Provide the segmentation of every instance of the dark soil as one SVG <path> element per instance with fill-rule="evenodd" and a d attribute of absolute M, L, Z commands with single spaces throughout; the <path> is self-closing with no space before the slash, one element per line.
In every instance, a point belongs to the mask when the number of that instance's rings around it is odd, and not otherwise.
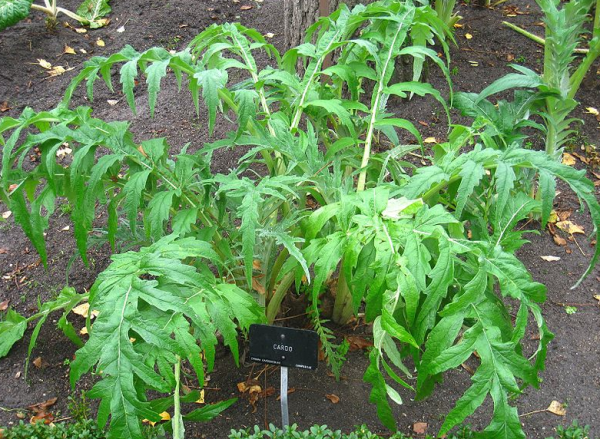
<path fill-rule="evenodd" d="M 199 32 L 214 22 L 239 21 L 264 33 L 274 32 L 273 45 L 283 46 L 283 20 L 282 1 L 190 0 L 113 0 L 110 26 L 82 34 L 60 23 L 53 31 L 47 30 L 42 15 L 33 12 L 30 19 L 0 33 L 0 115 L 17 117 L 27 105 L 37 110 L 51 109 L 59 102 L 69 81 L 91 56 L 112 54 L 128 44 L 139 50 L 158 45 L 180 50 Z M 600 435 L 600 306 L 594 295 L 600 294 L 600 272 L 598 268 L 575 290 L 570 289 L 589 262 L 594 249 L 582 234 L 562 248 L 556 245 L 548 231 L 530 235 L 531 242 L 519 254 L 538 281 L 548 285 L 548 300 L 543 309 L 549 327 L 557 336 L 551 344 L 541 390 L 527 389 L 516 401 L 528 438 L 550 437 L 556 425 L 569 423 L 574 419 L 592 426 L 592 435 Z M 533 1 L 510 0 L 492 10 L 466 3 L 459 6 L 463 27 L 456 30 L 457 47 L 452 47 L 452 77 L 455 91 L 478 91 L 510 71 L 507 65 L 510 59 L 539 70 L 543 49 L 500 24 L 507 19 L 541 35 L 539 10 Z M 65 285 L 67 266 L 76 249 L 71 232 L 62 230 L 70 224 L 67 216 L 58 214 L 52 219 L 47 238 L 49 266 L 44 270 L 34 249 L 11 218 L 0 224 L 0 302 L 6 300 L 21 313 L 29 316 L 36 310 L 38 299 L 45 301 Z M 0 426 L 18 422 L 18 409 L 58 396 L 54 409 L 68 416 L 67 397 L 89 387 L 90 380 L 83 380 L 73 393 L 68 384 L 68 364 L 76 349 L 48 319 L 31 357 L 41 359 L 41 367 L 31 365 L 26 379 L 24 372 L 29 337 L 14 346 L 8 357 L 0 360 Z M 322 363 L 316 373 L 290 369 L 290 386 L 296 390 L 289 398 L 291 420 L 304 428 L 317 422 L 348 431 L 354 425 L 366 423 L 375 431 L 385 431 L 368 399 L 370 388 L 361 381 L 367 362 L 364 351 L 351 352 L 338 383 Z M 188 143 L 197 148 L 209 139 L 204 115 L 197 119 L 188 93 L 177 94 L 173 77 L 161 91 L 154 120 L 149 117 L 146 93 L 138 93 L 138 116 L 132 116 L 123 97 L 99 86 L 95 94 L 94 115 L 110 120 L 129 119 L 139 140 L 155 136 L 166 136 L 174 149 Z M 236 383 L 258 376 L 263 388 L 274 386 L 274 395 L 260 400 L 254 409 L 244 397 L 210 424 L 187 425 L 189 437 L 224 438 L 231 429 L 280 422 L 278 371 L 250 365 L 237 369 L 227 355 L 219 360 L 206 390 L 206 402 L 214 402 L 239 395 Z M 408 433 L 415 422 L 426 422 L 433 434 L 455 401 L 469 385 L 470 374 L 464 368 L 447 373 L 445 381 L 427 402 L 414 403 L 409 393 L 403 394 L 405 403 L 395 409 L 400 429 Z M 600 75 L 595 64 L 577 97 L 580 105 L 574 114 L 585 122 L 572 146 L 577 153 L 585 143 L 599 144 L 600 128 L 595 118 L 582 110 L 600 103 Z M 422 136 L 446 137 L 445 117 L 434 104 L 416 99 L 409 103 L 394 102 L 395 111 L 422 124 Z M 76 258 L 68 282 L 80 292 L 90 287 L 98 273 L 109 264 L 109 250 L 101 247 L 90 254 L 91 265 L 88 269 Z M 228 151 L 216 157 L 215 167 L 222 172 L 234 166 L 239 151 Z M 489 399 L 484 408 L 468 420 L 477 430 L 487 426 L 491 412 Z M 563 210 L 580 208 L 575 196 L 563 188 L 556 207 Z M 52 78 L 37 64 L 39 58 L 68 69 L 65 74 Z M 554 399 L 568 406 L 565 418 L 544 411 Z M 572 219 L 589 233 L 593 230 L 589 215 L 574 213 Z M 368 328 L 339 327 L 335 333 L 340 337 L 367 332 Z M 441 89 L 445 88 L 441 74 L 432 69 L 429 80 Z M 220 120 L 213 139 L 219 139 L 229 128 L 226 121 Z M 539 257 L 547 255 L 561 256 L 560 262 L 547 262 Z M 63 7 L 76 9 L 77 0 L 62 0 Z M 85 104 L 82 88 L 72 105 Z M 576 306 L 576 314 L 566 314 L 565 305 Z M 75 49 L 76 55 L 63 54 L 66 45 Z M 326 396 L 334 393 L 340 401 L 334 405 Z M 120 100 L 111 107 L 107 99 Z M 0 204 L 0 213 L 7 210 Z"/>

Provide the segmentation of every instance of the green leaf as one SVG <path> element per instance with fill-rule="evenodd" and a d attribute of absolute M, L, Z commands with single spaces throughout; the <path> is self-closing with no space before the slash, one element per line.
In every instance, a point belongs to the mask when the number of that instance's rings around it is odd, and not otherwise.
<path fill-rule="evenodd" d="M 97 20 L 107 15 L 112 10 L 108 4 L 110 0 L 84 0 L 78 8 L 77 10 L 77 14 L 89 20 L 91 28 L 96 28 L 104 25 L 98 23 Z"/>
<path fill-rule="evenodd" d="M 0 0 L 0 31 L 1 31 L 8 27 L 13 25 L 26 18 L 29 14 L 30 8 L 34 0 Z"/>
<path fill-rule="evenodd" d="M 514 68 L 522 72 L 523 73 L 510 73 L 495 81 L 479 93 L 477 98 L 477 102 L 482 100 L 493 94 L 499 93 L 506 90 L 514 88 L 535 88 L 543 84 L 542 78 L 534 71 L 521 66 L 510 65 Z"/>
<path fill-rule="evenodd" d="M 477 163 L 472 160 L 468 160 L 463 166 L 459 174 L 462 178 L 457 192 L 456 211 L 456 215 L 459 219 L 469 198 L 481 180 L 485 173 L 485 169 L 481 164 Z"/>
<path fill-rule="evenodd" d="M 0 323 L 0 358 L 6 356 L 14 344 L 22 338 L 27 327 L 27 319 L 15 311 L 9 308 L 4 318 Z"/>
<path fill-rule="evenodd" d="M 155 194 L 150 202 L 148 203 L 147 216 L 149 226 L 148 235 L 157 240 L 164 235 L 164 222 L 170 218 L 170 210 L 173 203 L 173 198 L 175 195 L 175 191 L 162 191 Z"/>
<path fill-rule="evenodd" d="M 238 121 L 237 120 L 238 128 L 236 134 L 236 138 L 239 138 L 246 129 L 249 122 L 256 118 L 256 99 L 258 98 L 258 94 L 252 90 L 239 90 L 235 92 L 235 100 L 238 105 L 237 113 Z"/>
<path fill-rule="evenodd" d="M 203 407 L 195 410 L 183 416 L 183 419 L 187 421 L 192 421 L 205 422 L 209 421 L 217 416 L 236 402 L 238 398 L 233 398 L 228 400 L 222 401 L 214 404 L 210 404 Z"/>
<path fill-rule="evenodd" d="M 148 91 L 149 97 L 150 116 L 153 117 L 158 93 L 160 91 L 162 78 L 166 76 L 166 70 L 171 59 L 168 58 L 151 63 L 148 67 L 145 72 L 147 76 Z M 166 56 L 168 57 L 168 52 L 165 51 Z"/>
<path fill-rule="evenodd" d="M 397 430 L 396 422 L 387 398 L 387 389 L 385 380 L 378 367 L 378 355 L 376 350 L 372 350 L 369 355 L 370 363 L 363 377 L 363 381 L 370 383 L 372 387 L 369 398 L 369 402 L 376 404 L 378 417 L 383 424 L 389 429 L 393 431 Z"/>
<path fill-rule="evenodd" d="M 137 172 L 130 176 L 127 182 L 123 188 L 124 200 L 124 210 L 127 216 L 132 233 L 136 228 L 139 207 L 142 199 L 142 192 L 144 191 L 148 178 L 151 173 L 151 170 L 144 170 L 146 171 Z"/>
<path fill-rule="evenodd" d="M 219 69 L 211 69 L 195 73 L 193 77 L 202 88 L 202 94 L 205 103 L 208 109 L 209 117 L 209 135 L 212 136 L 215 122 L 217 109 L 220 105 L 219 96 L 219 90 L 225 87 L 228 79 L 227 72 Z"/>
<path fill-rule="evenodd" d="M 192 225 L 195 225 L 197 220 L 198 214 L 198 208 L 190 208 L 178 211 L 173 218 L 172 223 L 172 229 L 173 233 L 181 237 L 185 236 L 186 234 L 190 232 Z"/>

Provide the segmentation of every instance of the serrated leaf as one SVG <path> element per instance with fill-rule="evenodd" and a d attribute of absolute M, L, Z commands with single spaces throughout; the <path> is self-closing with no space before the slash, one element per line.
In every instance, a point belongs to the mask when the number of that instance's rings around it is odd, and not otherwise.
<path fill-rule="evenodd" d="M 29 14 L 30 8 L 34 0 L 0 0 L 0 31 L 1 31 L 8 27 L 13 25 L 26 18 Z"/>
<path fill-rule="evenodd" d="M 27 320 L 17 312 L 9 308 L 4 318 L 0 323 L 0 358 L 6 356 L 14 344 L 22 338 L 27 326 Z"/>
<path fill-rule="evenodd" d="M 111 9 L 109 5 L 109 0 L 84 0 L 78 8 L 77 10 L 77 14 L 89 20 L 90 27 L 93 28 L 101 27 L 105 24 L 97 21 L 101 18 L 110 13 Z"/>
<path fill-rule="evenodd" d="M 208 405 L 199 409 L 197 409 L 183 416 L 183 419 L 189 421 L 205 422 L 209 421 L 217 416 L 222 412 L 232 405 L 237 401 L 237 398 L 233 398 L 231 399 Z"/>
<path fill-rule="evenodd" d="M 220 103 L 218 93 L 227 83 L 227 73 L 219 69 L 211 69 L 195 73 L 193 77 L 202 88 L 202 95 L 205 103 L 208 109 L 209 119 L 209 135 L 212 136 L 213 131 L 216 118 L 216 113 Z"/>
<path fill-rule="evenodd" d="M 456 210 L 456 214 L 459 219 L 469 198 L 485 173 L 484 167 L 480 164 L 475 162 L 472 160 L 468 160 L 463 166 L 459 174 L 461 177 L 461 181 L 457 193 Z"/>
<path fill-rule="evenodd" d="M 175 195 L 175 191 L 161 191 L 156 194 L 148 204 L 147 215 L 149 226 L 148 235 L 157 240 L 164 234 L 164 222 L 170 218 L 170 210 L 173 203 L 173 198 Z"/>

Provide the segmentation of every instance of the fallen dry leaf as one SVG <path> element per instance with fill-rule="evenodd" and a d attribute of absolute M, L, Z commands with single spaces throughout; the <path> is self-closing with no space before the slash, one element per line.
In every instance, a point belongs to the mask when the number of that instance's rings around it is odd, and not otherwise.
<path fill-rule="evenodd" d="M 465 37 L 467 40 L 471 40 L 473 37 L 473 35 L 469 33 L 467 33 L 466 32 Z"/>
<path fill-rule="evenodd" d="M 35 367 L 39 369 L 40 368 L 41 368 L 43 364 L 42 359 L 41 357 L 38 357 L 34 359 L 33 362 L 32 362 Z"/>
<path fill-rule="evenodd" d="M 10 110 L 11 109 L 7 101 L 4 101 L 0 103 L 0 112 L 5 112 Z"/>
<path fill-rule="evenodd" d="M 107 100 L 107 102 L 110 106 L 114 106 L 114 105 L 118 104 L 119 101 L 117 100 Z"/>
<path fill-rule="evenodd" d="M 98 38 L 96 41 L 96 45 L 99 47 L 105 47 L 105 43 L 102 39 Z"/>
<path fill-rule="evenodd" d="M 1 215 L 3 219 L 8 219 L 12 214 L 12 212 L 10 211 L 6 211 L 1 214 Z M 10 190 L 12 191 L 13 190 L 9 188 L 9 190 Z"/>
<path fill-rule="evenodd" d="M 548 408 L 545 410 L 547 411 L 554 414 L 558 416 L 565 416 L 566 414 L 566 410 L 563 405 L 559 402 L 555 400 L 553 401 L 552 401 Z"/>
<path fill-rule="evenodd" d="M 593 296 L 599 303 L 600 301 L 600 295 L 595 295 Z"/>
<path fill-rule="evenodd" d="M 573 166 L 576 162 L 576 161 L 575 157 L 570 154 L 565 152 L 564 154 L 563 152 L 562 163 L 563 164 L 569 166 Z"/>
<path fill-rule="evenodd" d="M 200 392 L 200 394 L 198 400 L 195 401 L 195 403 L 200 404 L 204 404 L 205 402 L 205 391 L 203 388 Z"/>
<path fill-rule="evenodd" d="M 352 351 L 363 350 L 368 348 L 369 347 L 373 346 L 373 342 L 369 341 L 362 337 L 358 336 L 347 336 L 346 339 L 348 341 L 349 345 L 349 350 Z"/>
<path fill-rule="evenodd" d="M 542 260 L 549 262 L 553 262 L 561 260 L 561 258 L 556 256 L 540 256 Z"/>
<path fill-rule="evenodd" d="M 43 59 L 38 59 L 38 64 L 43 68 L 48 70 L 52 68 L 52 64 L 47 61 Z"/>
<path fill-rule="evenodd" d="M 437 143 L 437 141 L 435 137 L 428 137 L 423 140 L 424 143 Z"/>
<path fill-rule="evenodd" d="M 77 28 L 74 30 L 78 33 L 82 34 L 87 33 L 87 30 L 84 28 Z"/>
<path fill-rule="evenodd" d="M 65 45 L 63 52 L 63 54 L 72 54 L 74 55 L 76 53 L 74 49 L 71 47 L 67 45 Z"/>
<path fill-rule="evenodd" d="M 557 211 L 556 214 L 560 221 L 566 221 L 572 215 L 572 211 L 570 210 L 566 210 L 562 211 Z"/>
<path fill-rule="evenodd" d="M 289 395 L 295 392 L 296 390 L 296 388 L 294 387 L 288 389 L 287 394 Z M 280 401 L 281 400 L 281 396 L 279 396 L 275 399 L 278 401 Z"/>
<path fill-rule="evenodd" d="M 85 318 L 87 318 L 89 310 L 90 305 L 86 302 L 73 308 L 72 312 Z"/>
<path fill-rule="evenodd" d="M 565 246 L 567 245 L 567 241 L 563 238 L 558 235 L 553 235 L 553 239 L 556 244 L 560 246 Z"/>
<path fill-rule="evenodd" d="M 580 226 L 572 222 L 572 221 L 567 220 L 565 221 L 560 221 L 556 223 L 556 226 L 561 230 L 565 232 L 570 234 L 574 234 L 578 233 L 581 234 L 585 234 L 585 233 L 584 229 Z"/>
<path fill-rule="evenodd" d="M 593 107 L 586 107 L 585 109 L 585 113 L 591 114 L 595 116 L 600 116 L 600 114 L 599 110 Z"/>
<path fill-rule="evenodd" d="M 120 26 L 116 31 L 118 33 L 123 33 L 125 31 L 125 27 L 124 26 Z"/>
<path fill-rule="evenodd" d="M 265 34 L 265 37 L 270 39 L 274 37 L 275 35 L 274 33 L 270 32 L 269 32 Z"/>
<path fill-rule="evenodd" d="M 0 311 L 4 311 L 8 308 L 10 301 L 11 300 L 6 300 L 2 302 L 0 302 Z"/>
<path fill-rule="evenodd" d="M 253 6 L 251 5 L 242 5 L 240 8 L 240 10 L 249 10 L 253 8 Z"/>
<path fill-rule="evenodd" d="M 427 430 L 428 424 L 424 422 L 417 422 L 413 424 L 413 432 L 417 434 L 425 434 Z"/>
<path fill-rule="evenodd" d="M 333 394 L 326 394 L 325 397 L 329 400 L 334 404 L 335 404 L 339 403 L 340 399 L 337 395 Z"/>
<path fill-rule="evenodd" d="M 87 335 L 88 333 L 87 327 L 84 327 L 78 332 L 82 335 Z"/>
<path fill-rule="evenodd" d="M 3 247 L 0 247 L 0 254 L 8 254 L 8 249 Z"/>

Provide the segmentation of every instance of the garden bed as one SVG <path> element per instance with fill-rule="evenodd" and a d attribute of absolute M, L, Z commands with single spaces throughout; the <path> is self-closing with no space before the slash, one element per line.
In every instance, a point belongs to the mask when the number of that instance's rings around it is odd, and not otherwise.
<path fill-rule="evenodd" d="M 113 0 L 109 26 L 79 34 L 75 21 L 63 27 L 64 16 L 54 30 L 47 30 L 42 16 L 38 14 L 0 33 L 0 116 L 17 117 L 27 105 L 38 111 L 51 109 L 59 103 L 70 80 L 78 74 L 86 60 L 95 55 L 109 56 L 128 44 L 140 51 L 156 46 L 179 51 L 211 23 L 238 22 L 272 36 L 271 43 L 283 50 L 283 17 L 281 0 L 250 1 L 220 0 L 204 1 L 178 0 L 167 2 L 136 0 Z M 600 378 L 598 372 L 600 301 L 600 271 L 598 267 L 574 290 L 569 289 L 585 270 L 595 249 L 585 235 L 561 235 L 568 240 L 564 246 L 557 245 L 547 229 L 538 234 L 526 235 L 530 242 L 518 254 L 537 281 L 547 285 L 548 297 L 542 309 L 550 330 L 556 335 L 550 345 L 540 391 L 528 387 L 516 402 L 527 438 L 543 438 L 551 435 L 554 425 L 570 423 L 573 418 L 592 426 L 591 435 L 600 435 Z M 536 44 L 502 25 L 504 19 L 541 35 L 541 15 L 535 2 L 510 0 L 492 9 L 462 3 L 458 9 L 463 18 L 455 34 L 457 46 L 451 45 L 451 75 L 454 91 L 477 92 L 512 70 L 507 65 L 513 61 L 539 71 L 544 51 Z M 44 269 L 34 248 L 10 216 L 0 226 L 0 303 L 7 302 L 22 315 L 31 315 L 37 308 L 37 302 L 49 300 L 63 288 L 69 263 L 77 251 L 66 206 L 52 217 L 47 235 L 48 269 Z M 51 316 L 39 335 L 26 378 L 24 364 L 28 347 L 27 338 L 14 346 L 8 356 L 0 360 L 0 426 L 18 422 L 20 416 L 30 417 L 26 407 L 58 397 L 49 410 L 58 419 L 67 413 L 67 398 L 71 393 L 68 376 L 76 347 L 51 323 L 60 316 Z M 316 372 L 290 370 L 290 418 L 303 428 L 319 423 L 350 432 L 354 425 L 366 424 L 374 431 L 386 431 L 377 417 L 376 407 L 367 403 L 371 386 L 361 380 L 369 362 L 363 346 L 358 341 L 342 370 L 342 379 L 337 382 L 323 362 Z M 132 131 L 141 139 L 166 136 L 172 148 L 179 149 L 189 142 L 194 150 L 206 142 L 223 138 L 233 125 L 218 115 L 215 132 L 210 138 L 204 111 L 198 120 L 189 94 L 177 92 L 177 84 L 171 74 L 158 96 L 159 106 L 151 119 L 144 84 L 136 86 L 138 113 L 132 117 L 125 97 L 99 86 L 95 91 L 94 116 L 108 121 L 132 120 Z M 230 354 L 221 353 L 203 395 L 207 403 L 239 397 L 239 401 L 208 424 L 186 424 L 187 437 L 225 438 L 231 429 L 279 422 L 278 370 L 248 363 L 237 369 Z M 409 433 L 417 423 L 427 423 L 427 432 L 434 434 L 453 405 L 468 386 L 471 377 L 469 364 L 445 374 L 444 382 L 426 402 L 411 402 L 412 393 L 403 394 L 404 404 L 393 408 L 400 430 Z M 600 105 L 600 68 L 596 61 L 576 97 L 580 104 L 573 114 L 584 121 L 567 149 L 574 153 L 575 167 L 588 170 L 588 177 L 597 183 L 600 170 L 596 146 L 600 146 L 600 127 L 597 117 L 584 109 Z M 410 103 L 399 99 L 390 108 L 419 127 L 422 137 L 445 141 L 448 127 L 441 106 L 430 100 L 413 99 Z M 90 268 L 86 268 L 76 256 L 69 272 L 69 285 L 81 292 L 90 288 L 98 273 L 109 265 L 110 251 L 106 246 L 89 251 Z M 560 193 L 555 202 L 555 211 L 572 213 L 569 219 L 591 234 L 593 227 L 589 214 L 580 212 L 577 197 L 565 186 L 559 186 Z M 332 328 L 337 339 L 370 340 L 370 330 L 360 320 L 346 326 Z M 234 167 L 242 152 L 229 150 L 217 153 L 212 168 L 224 172 Z M 258 376 L 258 382 L 265 394 L 252 404 L 237 384 Z M 477 430 L 489 424 L 492 407 L 489 403 L 467 420 Z M 447 94 L 442 74 L 432 69 L 428 80 Z M 567 414 L 561 417 L 545 410 L 554 400 L 564 405 Z M 54 77 L 40 63 L 40 59 L 67 71 Z M 92 377 L 79 382 L 74 394 L 91 387 Z M 87 104 L 82 92 L 77 94 L 72 106 Z M 547 261 L 544 256 L 557 256 L 561 260 Z M 65 6 L 76 6 L 74 1 L 64 0 Z M 84 326 L 84 319 L 75 322 L 78 329 Z M 33 155 L 29 159 L 33 164 L 40 158 Z M 533 137 L 534 147 L 542 145 Z M 0 204 L 0 214 L 8 209 Z"/>

